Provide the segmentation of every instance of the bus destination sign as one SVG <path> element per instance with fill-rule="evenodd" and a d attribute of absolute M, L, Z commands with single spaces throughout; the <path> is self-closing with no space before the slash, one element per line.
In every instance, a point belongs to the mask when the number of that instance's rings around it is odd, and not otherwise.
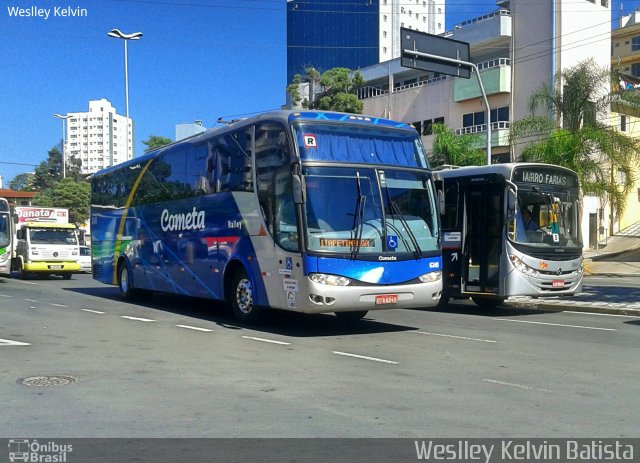
<path fill-rule="evenodd" d="M 578 185 L 577 177 L 568 172 L 550 167 L 536 166 L 529 167 L 523 167 L 515 169 L 513 175 L 513 181 L 520 183 L 527 183 L 566 187 L 577 187 Z"/>

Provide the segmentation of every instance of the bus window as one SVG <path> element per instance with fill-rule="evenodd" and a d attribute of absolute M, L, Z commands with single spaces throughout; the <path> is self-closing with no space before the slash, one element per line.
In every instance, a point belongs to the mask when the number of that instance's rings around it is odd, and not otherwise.
<path fill-rule="evenodd" d="M 219 185 L 220 191 L 252 191 L 253 186 L 252 181 L 250 149 L 251 136 L 249 130 L 245 130 L 227 134 L 218 139 L 217 149 L 218 171 Z"/>

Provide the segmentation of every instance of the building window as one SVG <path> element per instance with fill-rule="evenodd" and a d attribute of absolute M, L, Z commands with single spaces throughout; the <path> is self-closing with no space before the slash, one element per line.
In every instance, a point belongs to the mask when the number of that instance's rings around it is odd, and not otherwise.
<path fill-rule="evenodd" d="M 640 77 L 640 63 L 636 63 L 631 65 L 631 74 L 636 77 Z"/>
<path fill-rule="evenodd" d="M 386 22 L 387 22 L 387 15 L 383 15 L 383 21 Z"/>
<path fill-rule="evenodd" d="M 386 38 L 387 36 L 387 31 L 383 31 L 383 37 Z"/>
<path fill-rule="evenodd" d="M 608 8 L 609 6 L 609 0 L 601 0 L 601 6 L 606 7 Z"/>
<path fill-rule="evenodd" d="M 387 54 L 387 47 L 383 47 L 383 53 L 386 54 Z"/>
<path fill-rule="evenodd" d="M 627 121 L 625 115 L 621 115 L 620 118 L 620 131 L 625 132 L 626 132 Z"/>
<path fill-rule="evenodd" d="M 636 36 L 632 38 L 631 43 L 631 49 L 632 51 L 636 51 L 640 50 L 640 36 Z"/>

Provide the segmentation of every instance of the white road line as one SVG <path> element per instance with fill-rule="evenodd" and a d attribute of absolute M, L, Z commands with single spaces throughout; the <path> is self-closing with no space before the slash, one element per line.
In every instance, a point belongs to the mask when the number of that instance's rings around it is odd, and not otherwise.
<path fill-rule="evenodd" d="M 399 364 L 399 362 L 372 357 L 353 354 L 337 351 L 333 351 L 331 352 L 337 355 L 356 358 L 368 360 L 373 361 L 390 364 Z"/>
<path fill-rule="evenodd" d="M 57 307 L 68 308 L 68 306 L 66 305 L 54 303 L 50 303 L 50 305 Z"/>
<path fill-rule="evenodd" d="M 215 330 L 203 328 L 193 326 L 185 325 L 181 325 L 179 324 L 174 326 L 178 327 L 193 330 L 205 332 L 212 332 Z"/>
<path fill-rule="evenodd" d="M 590 312 L 568 311 L 563 311 L 563 313 L 567 313 L 585 315 L 603 316 L 629 318 L 636 319 L 640 318 L 640 316 L 626 315 L 616 314 L 598 313 Z"/>
<path fill-rule="evenodd" d="M 541 322 L 518 320 L 496 318 L 493 320 L 506 321 L 520 323 L 524 323 L 542 325 L 563 327 L 567 327 L 574 328 L 595 330 L 608 331 L 617 331 L 617 329 L 594 327 L 575 325 L 564 324 L 560 324 Z"/>
<path fill-rule="evenodd" d="M 490 343 L 495 343 L 498 341 L 485 339 L 467 337 L 452 335 L 443 334 L 428 332 L 418 331 L 415 333 L 435 336 L 444 337 L 457 339 L 474 341 Z"/>
<path fill-rule="evenodd" d="M 247 339 L 263 342 L 271 343 L 281 345 L 290 345 L 291 343 L 273 340 L 266 339 L 262 338 L 247 336 L 242 336 L 242 338 Z"/>
<path fill-rule="evenodd" d="M 80 309 L 80 310 L 91 313 L 100 314 L 104 314 L 105 312 L 98 311 L 89 309 Z"/>
<path fill-rule="evenodd" d="M 121 316 L 121 318 L 123 318 L 136 321 L 147 322 L 154 322 L 155 320 L 143 318 L 128 316 Z"/>
<path fill-rule="evenodd" d="M 491 379 L 486 378 L 482 380 L 485 382 L 500 385 L 512 387 L 527 390 L 537 391 L 542 392 L 553 393 L 553 391 L 547 389 L 530 386 L 507 382 Z"/>
<path fill-rule="evenodd" d="M 0 297 L 10 298 L 14 297 L 10 295 L 0 294 Z"/>
<path fill-rule="evenodd" d="M 17 341 L 2 339 L 0 339 L 0 346 L 27 346 L 32 344 Z"/>
<path fill-rule="evenodd" d="M 38 285 L 38 283 L 25 281 L 19 280 L 14 280 L 17 282 L 23 284 L 34 285 Z"/>
<path fill-rule="evenodd" d="M 31 299 L 25 298 L 22 300 L 29 302 L 37 303 L 40 301 Z"/>

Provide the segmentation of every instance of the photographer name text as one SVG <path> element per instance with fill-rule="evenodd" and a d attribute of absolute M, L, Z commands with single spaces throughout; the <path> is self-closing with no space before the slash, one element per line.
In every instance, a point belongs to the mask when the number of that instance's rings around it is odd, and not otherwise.
<path fill-rule="evenodd" d="M 88 17 L 88 9 L 77 6 L 76 7 L 68 6 L 59 6 L 51 8 L 44 8 L 33 5 L 35 6 L 27 7 L 7 6 L 7 12 L 10 17 L 39 18 L 47 21 L 50 17 L 56 18 L 57 17 Z"/>

